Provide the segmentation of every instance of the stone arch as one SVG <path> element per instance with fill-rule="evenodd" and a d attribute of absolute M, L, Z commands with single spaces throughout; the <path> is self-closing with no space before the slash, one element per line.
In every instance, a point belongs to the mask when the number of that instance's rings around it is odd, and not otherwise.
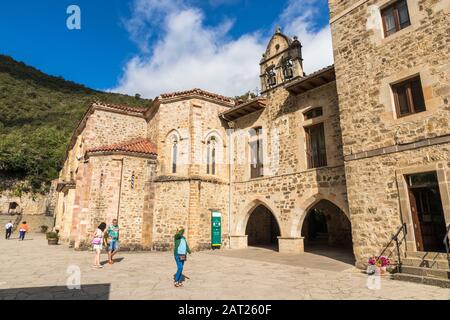
<path fill-rule="evenodd" d="M 167 134 L 165 138 L 165 142 L 171 142 L 172 138 L 175 137 L 180 141 L 182 140 L 180 132 L 176 129 L 171 129 Z"/>
<path fill-rule="evenodd" d="M 210 137 L 214 136 L 219 139 L 220 143 L 225 147 L 226 145 L 225 141 L 219 131 L 215 129 L 214 129 L 207 131 L 207 132 L 204 137 L 204 142 L 207 142 Z"/>
<path fill-rule="evenodd" d="M 239 214 L 236 218 L 236 222 L 235 233 L 238 235 L 244 235 L 245 233 L 247 224 L 250 216 L 257 207 L 261 205 L 268 209 L 272 214 L 275 220 L 278 225 L 281 237 L 285 234 L 283 225 L 282 225 L 279 212 L 275 210 L 276 206 L 271 200 L 262 198 L 263 197 L 258 197 L 251 201 L 241 210 Z"/>
<path fill-rule="evenodd" d="M 297 207 L 300 211 L 294 218 L 291 224 L 290 232 L 290 236 L 295 237 L 300 235 L 303 225 L 306 216 L 310 210 L 312 208 L 322 200 L 326 200 L 332 203 L 344 213 L 351 223 L 348 207 L 344 200 L 339 198 L 335 195 L 326 195 L 319 193 L 312 195 L 298 201 L 299 203 Z"/>

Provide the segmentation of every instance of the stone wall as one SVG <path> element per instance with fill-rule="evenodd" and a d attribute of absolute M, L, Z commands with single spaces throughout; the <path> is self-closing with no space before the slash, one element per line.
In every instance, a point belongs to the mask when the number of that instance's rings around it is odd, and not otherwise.
<path fill-rule="evenodd" d="M 449 193 L 450 187 L 450 181 L 445 176 L 450 177 L 450 144 L 422 148 L 375 157 L 367 158 L 347 162 L 346 167 L 347 185 L 353 232 L 353 239 L 355 254 L 357 258 L 357 265 L 363 267 L 368 257 L 380 253 L 381 249 L 390 241 L 392 236 L 400 226 L 402 222 L 408 223 L 408 235 L 407 239 L 410 250 L 415 251 L 414 242 L 414 233 L 410 216 L 409 204 L 407 196 L 401 196 L 399 190 L 400 180 L 404 180 L 401 170 L 411 168 L 413 172 L 427 172 L 433 170 L 444 170 L 444 179 L 440 181 L 441 194 L 447 194 L 447 198 L 442 198 L 447 221 L 450 221 Z M 404 210 L 406 218 L 402 218 L 401 210 Z"/>
<path fill-rule="evenodd" d="M 303 221 L 309 209 L 321 199 L 326 199 L 337 205 L 344 213 L 348 213 L 345 177 L 343 162 L 337 98 L 335 82 L 327 84 L 299 95 L 291 94 L 283 88 L 277 88 L 267 93 L 268 102 L 265 109 L 240 118 L 236 123 L 233 144 L 233 179 L 232 184 L 233 192 L 232 199 L 233 213 L 232 217 L 233 235 L 243 236 L 250 215 L 255 207 L 262 204 L 272 212 L 279 224 L 283 246 L 279 248 L 285 250 L 293 247 L 287 243 L 291 240 L 298 248 L 293 252 L 301 252 L 303 244 L 299 241 Z M 307 165 L 305 128 L 318 123 L 324 123 L 328 167 L 309 169 Z M 263 132 L 263 147 L 264 177 L 250 179 L 250 166 L 248 142 L 248 130 L 261 125 Z M 322 107 L 324 115 L 313 119 L 305 119 L 304 113 L 316 107 Z"/>
<path fill-rule="evenodd" d="M 151 159 L 114 155 L 106 156 L 91 156 L 85 170 L 87 176 L 83 176 L 81 186 L 76 191 L 74 216 L 72 220 L 72 228 L 70 240 L 75 241 L 75 247 L 82 247 L 88 245 L 91 236 L 101 222 L 111 224 L 113 219 L 118 219 L 121 230 L 121 243 L 124 248 L 134 249 L 151 248 L 151 234 L 149 224 L 151 224 L 151 216 L 148 212 L 152 207 L 151 190 L 153 177 L 155 169 L 155 161 Z"/>
<path fill-rule="evenodd" d="M 192 249 L 197 250 L 211 248 L 211 209 L 220 211 L 222 215 L 222 242 L 223 246 L 227 246 L 228 242 L 228 185 L 223 183 L 203 181 L 199 179 L 181 179 L 178 181 L 162 181 L 156 182 L 156 189 L 154 219 L 154 237 L 153 244 L 155 250 L 170 250 L 173 246 L 173 237 L 178 227 L 183 226 L 186 231 L 186 236 Z"/>
<path fill-rule="evenodd" d="M 448 143 L 437 142 L 434 146 L 427 147 L 435 137 L 448 135 L 450 131 L 450 106 L 449 102 L 450 86 L 450 58 L 448 28 L 450 17 L 450 1 L 420 0 L 407 0 L 411 25 L 389 36 L 384 37 L 380 15 L 380 9 L 391 2 L 386 0 L 365 1 L 329 1 L 332 14 L 331 26 L 333 42 L 344 156 L 346 160 L 346 174 L 350 212 L 353 230 L 354 249 L 358 266 L 364 267 L 368 256 L 378 254 L 402 222 L 410 222 L 408 196 L 401 196 L 403 171 L 418 172 L 437 170 L 441 166 L 440 188 L 448 185 Z M 396 115 L 391 84 L 416 75 L 420 75 L 427 111 L 400 118 Z M 443 192 L 444 210 L 449 223 L 448 193 Z M 409 249 L 415 251 L 412 229 L 408 236 Z"/>
<path fill-rule="evenodd" d="M 250 177 L 250 151 L 248 147 L 250 129 L 260 126 L 263 131 L 263 151 L 264 175 L 273 176 L 307 171 L 306 144 L 305 128 L 318 123 L 324 123 L 327 159 L 327 165 L 333 167 L 343 165 L 342 148 L 342 141 L 340 131 L 338 104 L 335 83 L 333 82 L 299 95 L 290 94 L 283 87 L 267 93 L 268 101 L 267 106 L 264 111 L 256 112 L 242 117 L 237 120 L 235 133 L 233 135 L 233 174 L 235 181 L 247 181 Z M 323 107 L 323 116 L 309 120 L 304 119 L 304 113 L 316 107 Z"/>
<path fill-rule="evenodd" d="M 83 159 L 86 151 L 92 148 L 126 142 L 138 138 L 145 138 L 147 127 L 146 120 L 142 117 L 115 112 L 100 110 L 95 110 L 89 117 L 83 130 L 76 138 L 76 142 L 72 148 L 68 153 L 63 169 L 60 174 L 60 179 L 68 181 L 75 179 L 80 163 Z"/>
<path fill-rule="evenodd" d="M 341 126 L 344 145 L 344 156 L 398 144 L 407 143 L 450 133 L 450 105 L 449 101 L 450 87 L 450 51 L 445 49 L 448 45 L 448 25 L 450 18 L 450 0 L 408 1 L 408 7 L 411 18 L 411 25 L 384 39 L 379 19 L 372 21 L 377 14 L 372 11 L 388 2 L 371 0 L 366 2 L 356 9 L 332 23 L 332 28 L 337 84 L 339 95 Z M 420 74 L 427 111 L 406 117 L 397 118 L 390 84 L 417 74 Z"/>
<path fill-rule="evenodd" d="M 167 102 L 160 104 L 157 111 L 151 115 L 148 124 L 148 137 L 158 145 L 158 173 L 161 175 L 172 175 L 172 155 L 173 137 L 177 137 L 178 157 L 176 175 L 180 176 L 197 175 L 206 175 L 206 151 L 207 147 L 206 143 L 208 138 L 213 135 L 217 138 L 217 152 L 216 177 L 220 177 L 224 179 L 228 179 L 226 144 L 227 146 L 227 137 L 225 129 L 219 117 L 220 113 L 228 109 L 227 107 L 210 102 L 197 99 L 188 99 L 179 101 Z"/>
<path fill-rule="evenodd" d="M 38 194 L 24 193 L 20 195 L 16 195 L 13 191 L 9 190 L 4 191 L 0 192 L 0 214 L 7 214 L 8 212 L 11 214 L 38 215 L 44 215 L 53 216 L 54 210 L 56 204 L 57 194 L 55 189 L 56 187 L 56 180 L 51 185 L 50 190 L 45 194 Z M 11 203 L 15 203 L 17 205 L 15 209 L 9 209 Z"/>

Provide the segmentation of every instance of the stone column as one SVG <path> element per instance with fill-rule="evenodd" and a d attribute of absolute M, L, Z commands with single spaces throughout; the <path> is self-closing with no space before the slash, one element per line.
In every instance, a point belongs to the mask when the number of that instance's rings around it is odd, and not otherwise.
<path fill-rule="evenodd" d="M 230 235 L 230 248 L 233 249 L 243 249 L 247 248 L 248 244 L 247 235 Z"/>
<path fill-rule="evenodd" d="M 296 254 L 303 253 L 304 251 L 304 237 L 278 237 L 279 251 L 281 253 Z"/>

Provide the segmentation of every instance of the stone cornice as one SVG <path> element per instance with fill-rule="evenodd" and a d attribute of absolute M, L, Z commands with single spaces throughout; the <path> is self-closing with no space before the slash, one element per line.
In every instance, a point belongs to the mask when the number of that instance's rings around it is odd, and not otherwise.
<path fill-rule="evenodd" d="M 344 161 L 352 161 L 367 158 L 384 155 L 416 149 L 445 143 L 450 143 L 450 134 L 441 136 L 419 140 L 414 142 L 402 144 L 394 145 L 386 147 L 374 149 L 353 154 L 344 156 Z"/>
<path fill-rule="evenodd" d="M 133 152 L 118 150 L 114 150 L 112 151 L 99 151 L 87 152 L 86 154 L 86 158 L 98 156 L 99 156 L 120 155 L 133 157 L 150 159 L 154 159 L 156 163 L 157 155 L 155 154 L 147 154 L 143 153 Z"/>
<path fill-rule="evenodd" d="M 188 181 L 186 182 L 196 181 L 212 183 L 228 185 L 228 181 L 225 180 L 221 178 L 210 176 L 193 175 L 189 176 L 169 175 L 161 175 L 156 177 L 153 181 L 156 182 L 181 182 Z"/>

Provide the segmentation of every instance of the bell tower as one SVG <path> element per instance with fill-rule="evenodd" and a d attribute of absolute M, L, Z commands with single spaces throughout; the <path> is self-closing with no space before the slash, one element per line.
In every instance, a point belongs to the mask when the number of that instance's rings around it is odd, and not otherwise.
<path fill-rule="evenodd" d="M 261 93 L 264 93 L 279 85 L 295 78 L 304 76 L 301 51 L 302 45 L 296 36 L 292 39 L 282 33 L 280 27 L 277 27 L 276 31 L 269 42 L 269 43 L 260 63 L 260 71 Z"/>

